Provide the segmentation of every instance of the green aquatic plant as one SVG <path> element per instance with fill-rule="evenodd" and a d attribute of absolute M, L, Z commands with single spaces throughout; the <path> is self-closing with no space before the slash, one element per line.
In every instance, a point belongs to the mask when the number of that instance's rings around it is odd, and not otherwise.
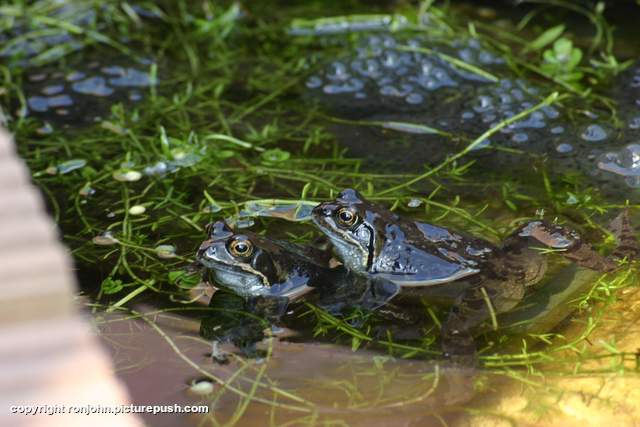
<path fill-rule="evenodd" d="M 572 40 L 562 37 L 553 42 L 553 47 L 544 51 L 543 56 L 544 61 L 541 66 L 541 69 L 553 77 L 568 82 L 579 81 L 583 75 L 577 68 L 581 61 L 583 56 L 582 50 L 574 46 Z"/>

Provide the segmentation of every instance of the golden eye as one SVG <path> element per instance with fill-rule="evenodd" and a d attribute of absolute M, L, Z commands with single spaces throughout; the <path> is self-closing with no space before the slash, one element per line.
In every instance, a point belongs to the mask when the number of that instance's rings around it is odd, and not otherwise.
<path fill-rule="evenodd" d="M 357 222 L 358 215 L 351 210 L 347 208 L 340 208 L 336 214 L 337 220 L 339 224 L 348 227 L 353 225 Z"/>
<path fill-rule="evenodd" d="M 239 257 L 247 257 L 251 255 L 253 251 L 253 245 L 250 240 L 240 239 L 233 239 L 229 245 L 229 250 L 232 255 Z"/>

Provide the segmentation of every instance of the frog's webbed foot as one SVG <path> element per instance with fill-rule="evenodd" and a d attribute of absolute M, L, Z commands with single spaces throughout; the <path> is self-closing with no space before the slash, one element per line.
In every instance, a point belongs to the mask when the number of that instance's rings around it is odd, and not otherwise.
<path fill-rule="evenodd" d="M 635 235 L 635 231 L 630 221 L 629 214 L 629 209 L 627 208 L 622 211 L 609 225 L 609 229 L 614 235 L 618 241 L 618 245 L 611 256 L 621 259 L 625 258 L 632 259 L 640 259 L 640 243 Z"/>
<path fill-rule="evenodd" d="M 587 243 L 582 240 L 576 231 L 566 227 L 537 220 L 530 222 L 521 227 L 505 241 L 505 249 L 510 250 L 515 247 L 527 246 L 532 243 L 536 242 L 552 249 L 558 250 L 561 255 L 580 266 L 597 271 L 608 272 L 617 269 L 617 263 L 613 260 L 599 254 Z"/>

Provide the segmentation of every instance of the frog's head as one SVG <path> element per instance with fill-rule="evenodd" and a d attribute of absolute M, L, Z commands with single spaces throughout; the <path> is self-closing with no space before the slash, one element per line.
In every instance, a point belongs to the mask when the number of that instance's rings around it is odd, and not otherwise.
<path fill-rule="evenodd" d="M 217 282 L 232 289 L 237 293 L 244 296 L 262 295 L 268 293 L 270 286 L 278 280 L 279 272 L 278 265 L 274 257 L 281 249 L 267 239 L 250 232 L 236 233 L 224 222 L 219 221 L 208 226 L 209 239 L 202 243 L 197 253 L 197 261 L 213 271 Z"/>
<path fill-rule="evenodd" d="M 313 209 L 312 220 L 330 239 L 343 263 L 349 268 L 356 271 L 367 271 L 376 257 L 376 244 L 384 230 L 379 230 L 381 226 L 380 216 L 380 209 L 366 200 L 356 191 L 352 189 L 344 189 L 335 200 L 322 203 Z"/>

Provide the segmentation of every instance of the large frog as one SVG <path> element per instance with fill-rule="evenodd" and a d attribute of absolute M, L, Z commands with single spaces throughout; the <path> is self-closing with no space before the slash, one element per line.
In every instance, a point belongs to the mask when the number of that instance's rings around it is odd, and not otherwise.
<path fill-rule="evenodd" d="M 233 310 L 237 313 L 244 311 L 273 323 L 277 323 L 289 304 L 311 293 L 319 305 L 334 313 L 339 313 L 344 308 L 351 306 L 359 307 L 365 310 L 374 310 L 388 301 L 399 291 L 399 286 L 388 280 L 358 273 L 343 266 L 331 267 L 329 253 L 310 246 L 303 246 L 276 240 L 247 231 L 235 232 L 224 222 L 218 221 L 209 227 L 209 238 L 201 244 L 197 254 L 197 260 L 212 272 L 216 283 L 234 292 L 241 300 L 235 299 Z M 209 338 L 238 341 L 245 340 L 248 346 L 260 338 L 256 322 L 240 322 L 229 337 L 229 329 L 216 334 L 205 333 Z M 217 306 L 215 293 L 210 306 Z"/>
<path fill-rule="evenodd" d="M 581 266 L 604 272 L 615 270 L 618 265 L 612 257 L 603 257 L 596 252 L 573 230 L 539 220 L 531 221 L 521 226 L 500 245 L 430 224 L 414 221 L 396 214 L 383 207 L 370 203 L 355 190 L 345 189 L 335 200 L 319 204 L 313 211 L 312 219 L 322 232 L 330 238 L 341 261 L 350 269 L 392 281 L 402 287 L 401 295 L 415 295 L 448 298 L 453 304 L 442 327 L 442 346 L 445 357 L 467 360 L 474 357 L 475 347 L 472 333 L 475 328 L 493 315 L 511 310 L 521 301 L 525 293 L 525 288 L 540 281 L 546 270 L 546 259 L 532 245 L 542 245 L 557 252 Z M 627 222 L 623 220 L 621 236 L 625 239 L 622 246 L 629 248 L 638 246 Z"/>

